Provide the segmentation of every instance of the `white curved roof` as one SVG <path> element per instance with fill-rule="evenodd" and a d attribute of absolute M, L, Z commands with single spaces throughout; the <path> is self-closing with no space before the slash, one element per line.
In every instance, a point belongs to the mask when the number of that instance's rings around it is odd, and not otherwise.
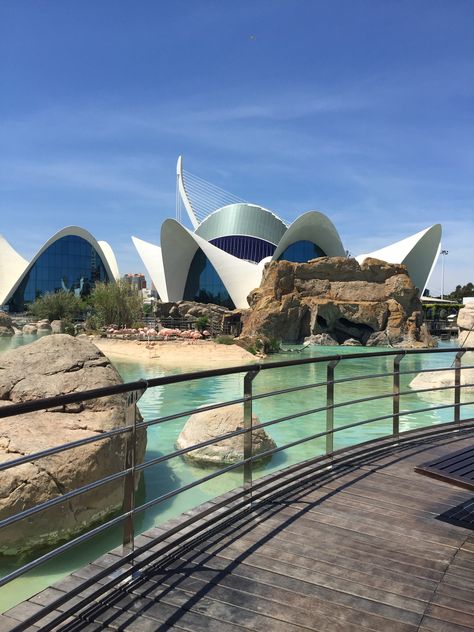
<path fill-rule="evenodd" d="M 233 302 L 237 308 L 248 308 L 247 297 L 250 291 L 260 285 L 262 268 L 255 264 L 238 258 L 225 252 L 184 227 L 175 220 L 169 219 L 163 223 L 161 231 L 161 248 L 164 276 L 166 281 L 168 300 L 173 301 L 182 300 L 184 292 L 189 269 L 196 252 L 200 247 L 216 270 L 227 290 Z"/>
<path fill-rule="evenodd" d="M 13 248 L 1 234 L 0 237 L 0 305 L 6 304 L 6 298 L 11 288 L 15 283 L 18 278 L 22 276 L 28 265 L 28 261 L 19 254 Z"/>
<path fill-rule="evenodd" d="M 360 264 L 368 257 L 380 259 L 389 263 L 400 263 L 406 265 L 410 276 L 414 284 L 422 295 L 429 277 L 435 265 L 439 253 L 442 233 L 442 229 L 440 224 L 436 224 L 408 237 L 383 248 L 370 253 L 358 255 L 356 258 Z"/>
<path fill-rule="evenodd" d="M 106 250 L 109 249 L 109 252 L 104 251 L 100 244 L 96 240 L 88 231 L 80 227 L 74 226 L 70 226 L 62 229 L 49 238 L 33 258 L 14 280 L 5 294 L 1 304 L 6 304 L 11 298 L 25 276 L 31 269 L 39 258 L 54 242 L 63 237 L 68 236 L 75 236 L 83 238 L 86 241 L 95 249 L 101 258 L 109 278 L 114 279 L 118 279 L 118 269 L 115 257 L 110 246 L 106 243 Z M 0 242 L 0 250 L 2 245 Z"/>
<path fill-rule="evenodd" d="M 101 240 L 97 242 L 104 256 L 103 261 L 108 263 L 112 273 L 114 279 L 117 280 L 120 278 L 120 274 L 117 261 L 114 253 L 111 247 L 108 242 Z"/>
<path fill-rule="evenodd" d="M 327 256 L 345 256 L 345 251 L 339 235 L 335 227 L 328 217 L 322 213 L 315 211 L 308 211 L 296 219 L 288 228 L 279 242 L 272 258 L 273 261 L 277 260 L 286 249 L 294 243 L 304 240 L 313 242 L 317 245 L 325 252 Z"/>

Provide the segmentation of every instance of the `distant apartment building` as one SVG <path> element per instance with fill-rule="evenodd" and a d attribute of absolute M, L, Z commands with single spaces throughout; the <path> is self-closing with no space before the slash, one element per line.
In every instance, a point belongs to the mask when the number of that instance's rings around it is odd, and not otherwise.
<path fill-rule="evenodd" d="M 137 292 L 146 289 L 146 281 L 144 273 L 126 273 L 122 278 L 130 285 L 132 289 L 136 290 Z"/>

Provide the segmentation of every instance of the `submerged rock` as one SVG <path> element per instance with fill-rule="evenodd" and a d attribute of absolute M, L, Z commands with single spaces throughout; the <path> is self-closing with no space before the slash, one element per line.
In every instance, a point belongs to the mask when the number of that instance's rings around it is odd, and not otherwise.
<path fill-rule="evenodd" d="M 0 356 L 0 406 L 122 383 L 122 379 L 110 362 L 92 343 L 62 334 L 44 337 L 29 345 L 15 349 Z M 0 480 L 0 520 L 123 469 L 127 434 L 91 443 L 3 471 Z M 8 461 L 53 447 L 88 437 L 100 437 L 102 433 L 126 425 L 126 395 L 122 394 L 2 419 L 0 423 L 0 462 Z M 122 503 L 123 479 L 95 489 L 2 530 L 0 541 L 0 554 L 16 555 L 72 537 L 119 509 Z M 139 433 L 136 458 L 138 463 L 143 461 L 146 444 L 146 433 Z"/>
<path fill-rule="evenodd" d="M 196 413 L 189 418 L 179 436 L 177 442 L 178 449 L 186 448 L 191 446 L 243 428 L 243 405 L 237 404 L 213 410 Z M 243 447 L 244 433 L 198 449 L 186 454 L 185 459 L 202 465 L 213 464 L 231 464 L 241 461 L 244 457 Z M 256 455 L 276 447 L 275 443 L 263 428 L 257 428 L 252 431 L 253 449 L 251 454 Z M 252 419 L 253 426 L 260 423 L 257 417 L 253 414 Z"/>

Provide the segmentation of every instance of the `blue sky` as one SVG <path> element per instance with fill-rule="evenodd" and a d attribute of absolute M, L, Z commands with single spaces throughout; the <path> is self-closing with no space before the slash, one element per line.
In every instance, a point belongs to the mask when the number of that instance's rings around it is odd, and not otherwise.
<path fill-rule="evenodd" d="M 175 166 L 177 155 L 183 153 L 186 169 L 245 199 L 271 209 L 288 221 L 310 208 L 326 213 L 337 226 L 346 248 L 354 255 L 376 249 L 440 221 L 444 227 L 443 246 L 446 250 L 445 291 L 474 279 L 473 127 L 474 65 L 474 3 L 470 0 L 330 0 L 175 0 L 168 2 L 153 0 L 1 0 L 0 5 L 0 232 L 28 259 L 50 235 L 66 225 L 79 224 L 114 247 L 122 273 L 145 270 L 131 242 L 131 234 L 158 244 L 161 221 L 175 215 Z M 428 285 L 434 293 L 441 291 L 440 264 Z"/>

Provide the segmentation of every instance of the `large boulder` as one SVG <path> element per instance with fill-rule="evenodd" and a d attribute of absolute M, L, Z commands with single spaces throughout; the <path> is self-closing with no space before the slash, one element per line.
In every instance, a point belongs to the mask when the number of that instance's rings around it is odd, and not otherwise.
<path fill-rule="evenodd" d="M 191 446 L 243 428 L 243 405 L 238 404 L 212 410 L 200 412 L 193 414 L 186 423 L 177 440 L 178 449 L 186 448 Z M 190 452 L 185 455 L 187 460 L 202 465 L 214 464 L 218 465 L 235 463 L 241 461 L 244 457 L 243 445 L 244 439 L 244 433 Z M 263 428 L 256 428 L 252 433 L 252 454 L 256 455 L 276 447 L 275 443 L 268 435 Z M 257 417 L 252 415 L 252 424 L 257 426 L 260 422 Z"/>
<path fill-rule="evenodd" d="M 432 371 L 418 374 L 409 384 L 411 389 L 418 390 L 448 387 L 443 390 L 422 392 L 418 395 L 423 399 L 429 401 L 450 403 L 454 401 L 455 369 L 445 371 Z M 461 402 L 471 403 L 474 395 L 474 369 L 470 369 L 466 368 L 461 371 Z M 474 360 L 474 352 L 463 356 L 462 360 L 466 365 L 471 364 Z"/>
<path fill-rule="evenodd" d="M 23 326 L 22 330 L 23 334 L 32 335 L 36 334 L 37 332 L 37 327 L 35 323 L 28 323 Z"/>
<path fill-rule="evenodd" d="M 89 340 L 79 340 L 64 334 L 44 337 L 29 345 L 15 349 L 0 356 L 0 406 L 123 383 L 122 379 L 106 357 Z M 91 443 L 3 471 L 0 477 L 0 520 L 123 469 L 127 434 Z M 8 417 L 0 420 L 0 463 L 88 437 L 100 438 L 101 434 L 126 425 L 126 395 L 122 394 L 49 409 L 44 411 Z M 122 506 L 123 479 L 97 488 L 2 530 L 0 540 L 0 554 L 15 555 L 72 537 L 105 518 Z M 143 461 L 146 444 L 146 435 L 139 432 L 136 462 Z"/>
<path fill-rule="evenodd" d="M 275 261 L 266 266 L 260 287 L 252 292 L 248 298 L 250 310 L 243 320 L 242 336 L 265 336 L 289 342 L 299 342 L 310 336 L 328 334 L 340 344 L 351 338 L 363 345 L 377 345 L 383 340 L 394 346 L 434 346 L 433 342 L 422 322 L 422 309 L 417 289 L 413 284 L 404 265 L 391 264 L 368 257 L 361 266 L 355 259 L 342 257 L 322 257 L 306 263 L 295 263 L 287 261 Z M 381 332 L 385 333 L 383 337 L 376 335 Z"/>
<path fill-rule="evenodd" d="M 13 336 L 15 332 L 12 324 L 12 320 L 9 315 L 4 312 L 0 312 L 0 337 L 6 337 Z"/>
<path fill-rule="evenodd" d="M 59 333 L 64 333 L 65 329 L 65 322 L 62 320 L 55 320 L 51 321 L 51 329 L 52 333 L 58 334 Z"/>
<path fill-rule="evenodd" d="M 47 319 L 40 319 L 36 324 L 38 333 L 48 333 L 52 332 L 51 322 Z"/>
<path fill-rule="evenodd" d="M 469 302 L 459 312 L 457 319 L 457 323 L 459 330 L 458 337 L 459 345 L 466 347 L 474 347 L 474 302 Z"/>

